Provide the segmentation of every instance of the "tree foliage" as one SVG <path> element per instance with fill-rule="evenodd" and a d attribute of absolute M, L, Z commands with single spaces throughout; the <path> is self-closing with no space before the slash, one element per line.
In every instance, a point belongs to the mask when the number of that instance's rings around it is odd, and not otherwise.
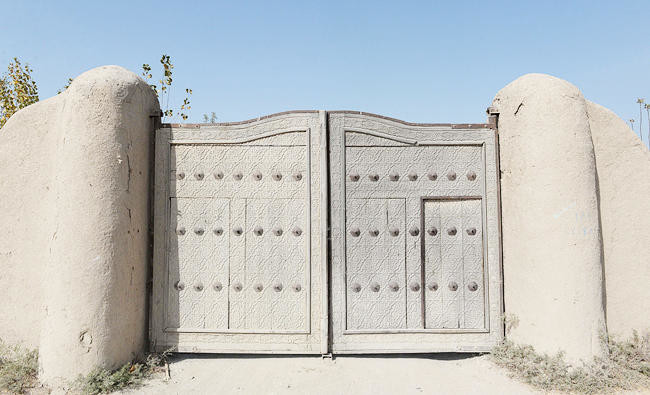
<path fill-rule="evenodd" d="M 2 127 L 12 115 L 21 109 L 39 101 L 37 84 L 32 78 L 32 70 L 27 63 L 23 66 L 15 56 L 8 66 L 7 71 L 0 79 L 0 127 Z"/>
<path fill-rule="evenodd" d="M 172 80 L 174 66 L 171 60 L 170 56 L 163 54 L 160 60 L 162 67 L 162 75 L 155 85 L 150 82 L 153 78 L 152 69 L 149 64 L 142 64 L 142 76 L 149 84 L 159 99 L 161 106 L 163 109 L 163 117 L 168 119 L 174 117 L 174 110 L 169 105 L 170 96 L 173 79 Z M 192 89 L 186 88 L 185 91 L 185 96 L 181 105 L 177 111 L 177 113 L 183 120 L 187 120 L 189 116 L 188 113 L 191 108 L 189 96 L 192 94 Z"/>

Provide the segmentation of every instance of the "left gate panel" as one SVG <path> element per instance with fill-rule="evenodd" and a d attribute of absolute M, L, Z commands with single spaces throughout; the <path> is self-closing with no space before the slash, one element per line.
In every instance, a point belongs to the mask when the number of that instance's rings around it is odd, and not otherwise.
<path fill-rule="evenodd" d="M 294 112 L 233 124 L 201 125 L 173 125 L 157 130 L 156 152 L 153 284 L 151 319 L 151 343 L 154 350 L 175 349 L 182 352 L 225 352 L 322 353 L 327 351 L 327 306 L 325 263 L 326 232 L 321 230 L 326 213 L 321 211 L 321 197 L 326 195 L 326 178 L 320 175 L 325 152 L 325 114 L 321 112 Z"/>

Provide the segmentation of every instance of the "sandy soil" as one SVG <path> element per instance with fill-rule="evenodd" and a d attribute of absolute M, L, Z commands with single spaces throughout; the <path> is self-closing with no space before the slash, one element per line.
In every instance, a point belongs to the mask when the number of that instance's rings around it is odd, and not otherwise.
<path fill-rule="evenodd" d="M 186 355 L 181 354 L 174 357 L 170 364 L 170 379 L 158 378 L 151 381 L 144 387 L 127 393 L 158 394 L 372 394 L 536 394 L 540 393 L 523 384 L 508 378 L 507 373 L 490 362 L 487 356 L 444 354 L 410 356 L 406 355 L 390 356 L 340 356 L 333 359 L 324 359 L 320 357 L 286 356 Z"/>

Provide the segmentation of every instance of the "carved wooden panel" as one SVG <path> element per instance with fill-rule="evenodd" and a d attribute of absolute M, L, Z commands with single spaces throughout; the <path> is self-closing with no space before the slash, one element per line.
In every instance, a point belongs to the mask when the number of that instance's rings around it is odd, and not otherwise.
<path fill-rule="evenodd" d="M 192 130 L 183 126 L 159 130 L 157 135 L 154 282 L 154 299 L 152 315 L 152 344 L 157 350 L 174 347 L 180 351 L 217 352 L 323 352 L 322 310 L 326 294 L 322 248 L 324 235 L 320 200 L 326 185 L 321 185 L 320 166 L 324 152 L 324 112 L 283 114 L 248 123 L 205 126 Z"/>
<path fill-rule="evenodd" d="M 329 118 L 332 249 L 332 348 L 334 352 L 407 352 L 488 350 L 502 337 L 496 154 L 494 130 L 487 128 L 455 128 L 451 126 L 425 126 L 411 125 L 363 114 L 331 113 Z"/>

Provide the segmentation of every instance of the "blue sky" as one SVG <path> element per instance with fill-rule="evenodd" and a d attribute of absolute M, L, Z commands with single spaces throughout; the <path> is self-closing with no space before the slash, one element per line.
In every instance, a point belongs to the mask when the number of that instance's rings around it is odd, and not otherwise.
<path fill-rule="evenodd" d="M 298 1 L 294 2 L 266 1 L 199 2 L 195 1 L 1 1 L 0 44 L 0 70 L 15 56 L 31 64 L 43 98 L 54 95 L 70 78 L 99 65 L 118 64 L 139 73 L 142 63 L 149 63 L 156 71 L 161 53 L 171 54 L 175 67 L 173 102 L 180 103 L 183 87 L 193 88 L 191 121 L 200 122 L 203 113 L 215 112 L 221 121 L 234 121 L 292 109 L 345 109 L 371 112 L 416 122 L 485 122 L 485 110 L 498 90 L 522 74 L 533 72 L 548 73 L 568 80 L 578 86 L 587 98 L 610 108 L 626 120 L 639 117 L 636 97 L 650 98 L 650 0 L 534 1 Z"/>

